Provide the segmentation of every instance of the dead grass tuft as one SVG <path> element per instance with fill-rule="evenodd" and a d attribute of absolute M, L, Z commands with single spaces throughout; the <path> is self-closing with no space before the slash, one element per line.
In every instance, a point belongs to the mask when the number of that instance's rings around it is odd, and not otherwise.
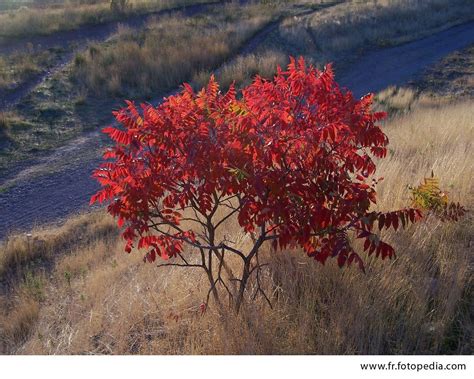
<path fill-rule="evenodd" d="M 288 62 L 288 57 L 278 51 L 266 50 L 261 53 L 250 54 L 245 56 L 240 56 L 228 63 L 222 66 L 216 73 L 216 77 L 222 89 L 228 88 L 233 81 L 238 86 L 243 86 L 248 85 L 257 74 L 264 78 L 271 79 L 276 73 L 276 66 L 284 67 Z M 200 88 L 209 82 L 210 72 L 201 72 L 194 76 L 193 83 Z"/>

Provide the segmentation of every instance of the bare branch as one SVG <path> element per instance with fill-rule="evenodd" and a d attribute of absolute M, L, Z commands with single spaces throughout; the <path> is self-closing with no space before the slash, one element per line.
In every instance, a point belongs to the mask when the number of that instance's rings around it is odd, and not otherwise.
<path fill-rule="evenodd" d="M 253 296 L 254 301 L 259 292 L 265 299 L 269 305 L 272 310 L 274 308 L 273 307 L 270 300 L 265 292 L 262 288 L 260 278 L 260 274 L 261 268 L 267 265 L 268 264 L 260 264 L 259 261 L 259 256 L 260 255 L 256 254 L 256 264 L 252 270 L 251 272 L 256 269 L 256 277 L 257 287 L 255 292 Z"/>
<path fill-rule="evenodd" d="M 246 258 L 246 256 L 240 251 L 227 245 L 223 243 L 222 243 L 218 246 L 223 248 L 225 248 L 224 249 L 236 254 L 241 257 L 241 258 L 245 260 Z"/>

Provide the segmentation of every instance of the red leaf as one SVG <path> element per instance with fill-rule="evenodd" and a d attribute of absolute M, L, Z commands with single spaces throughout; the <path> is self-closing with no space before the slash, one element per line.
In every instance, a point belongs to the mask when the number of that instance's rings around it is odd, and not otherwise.
<path fill-rule="evenodd" d="M 387 217 L 383 214 L 382 213 L 379 217 L 378 222 L 379 230 L 382 230 L 383 227 L 385 222 L 385 217 Z"/>

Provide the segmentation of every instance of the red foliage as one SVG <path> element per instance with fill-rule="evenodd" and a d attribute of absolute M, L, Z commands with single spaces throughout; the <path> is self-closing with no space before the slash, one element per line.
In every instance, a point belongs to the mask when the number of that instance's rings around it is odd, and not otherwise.
<path fill-rule="evenodd" d="M 349 244 L 348 233 L 352 232 L 364 241 L 364 249 L 383 258 L 394 256 L 394 249 L 375 234 L 375 228 L 398 228 L 421 217 L 419 210 L 407 209 L 383 214 L 369 209 L 376 201 L 375 180 L 371 179 L 377 169 L 372 157 L 385 158 L 388 139 L 377 124 L 385 114 L 371 112 L 372 95 L 356 100 L 349 91 L 339 89 L 330 66 L 323 71 L 308 67 L 301 58 L 297 63 L 293 59 L 285 72 L 280 69 L 272 82 L 257 77 L 238 97 L 233 86 L 223 95 L 213 77 L 207 87 L 196 93 L 187 84 L 179 95 L 170 97 L 157 107 L 143 105 L 140 113 L 132 102 L 114 115 L 123 128 L 108 127 L 104 130 L 117 144 L 103 155 L 107 162 L 93 173 L 103 187 L 90 202 L 110 200 L 108 211 L 118 218 L 119 226 L 125 225 L 123 236 L 127 242 L 126 252 L 135 246 L 148 249 L 145 259 L 151 262 L 158 256 L 166 259 L 181 254 L 185 245 L 196 247 L 219 243 L 181 226 L 184 210 L 193 209 L 206 220 L 210 218 L 217 229 L 221 224 L 214 219 L 216 209 L 223 206 L 225 201 L 233 202 L 228 212 L 237 215 L 240 226 L 247 232 L 255 233 L 262 241 L 271 241 L 276 249 L 300 246 L 311 256 L 323 263 L 330 257 L 336 257 L 340 266 L 354 262 L 363 268 L 362 260 Z"/>

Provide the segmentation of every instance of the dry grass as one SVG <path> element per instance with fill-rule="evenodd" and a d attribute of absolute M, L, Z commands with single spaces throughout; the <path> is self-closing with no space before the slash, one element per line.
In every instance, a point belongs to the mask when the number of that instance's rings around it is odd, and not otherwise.
<path fill-rule="evenodd" d="M 445 96 L 432 95 L 432 93 L 419 90 L 417 87 L 403 87 L 391 86 L 375 95 L 375 110 L 384 111 L 388 113 L 389 117 L 397 115 L 409 113 L 413 109 L 421 110 L 422 109 L 436 109 L 444 105 L 447 105 L 453 103 L 453 95 Z M 423 78 L 419 82 L 424 83 Z"/>
<path fill-rule="evenodd" d="M 0 319 L 2 323 L 0 327 L 0 346 L 2 346 L 2 352 L 9 352 L 9 346 L 24 342 L 29 338 L 31 331 L 38 319 L 40 307 L 39 303 L 26 294 L 22 294 L 13 305 L 13 309 L 6 317 L 7 308 L 5 307 L 6 301 L 0 298 L 0 304 L 2 304 L 2 311 L 0 315 Z"/>
<path fill-rule="evenodd" d="M 56 260 L 81 246 L 91 246 L 96 244 L 100 241 L 105 244 L 117 238 L 117 231 L 112 220 L 101 213 L 95 212 L 85 215 L 77 216 L 67 221 L 62 227 L 37 229 L 26 235 L 13 235 L 0 245 L 0 288 L 2 289 L 0 297 L 0 351 L 4 353 L 11 352 L 28 338 L 34 328 L 42 306 L 48 297 L 46 285 L 51 286 L 49 273 L 54 269 Z M 71 275 L 75 275 L 77 271 L 71 270 Z"/>
<path fill-rule="evenodd" d="M 131 15 L 136 14 L 152 12 L 167 8 L 176 7 L 184 5 L 205 2 L 209 0 L 130 0 L 131 7 L 122 13 L 113 12 L 110 7 L 110 1 L 106 0 L 102 0 L 97 2 L 82 2 L 77 1 L 65 2 L 56 6 L 52 6 L 39 9 L 33 6 L 31 7 L 24 6 L 7 12 L 0 13 L 0 37 L 6 38 L 31 36 L 39 34 L 50 34 L 58 31 L 74 29 L 82 25 L 89 24 L 97 24 L 110 21 L 123 19 Z"/>
<path fill-rule="evenodd" d="M 7 56 L 0 56 L 0 90 L 6 90 L 13 89 L 32 78 L 36 74 L 46 69 L 52 65 L 59 51 L 49 50 L 44 51 L 37 52 L 29 51 L 31 52 L 14 53 Z"/>
<path fill-rule="evenodd" d="M 429 68 L 422 79 L 417 81 L 415 85 L 421 88 L 424 92 L 428 92 L 438 96 L 453 98 L 467 97 L 474 98 L 474 44 L 467 48 L 449 55 L 433 66 Z"/>
<path fill-rule="evenodd" d="M 321 354 L 407 354 L 472 353 L 472 215 L 459 224 L 444 224 L 432 218 L 397 235 L 389 233 L 385 236 L 396 248 L 399 258 L 390 262 L 368 259 L 366 275 L 354 268 L 340 270 L 331 260 L 324 268 L 299 252 L 266 253 L 270 265 L 265 273 L 264 286 L 273 299 L 273 310 L 261 299 L 247 303 L 239 317 L 227 311 L 221 316 L 213 306 L 202 316 L 198 306 L 205 296 L 206 282 L 199 272 L 174 268 L 166 272 L 144 263 L 140 252 L 123 253 L 123 244 L 114 233 L 110 218 L 99 212 L 70 221 L 69 226 L 42 232 L 42 238 L 49 247 L 43 253 L 56 257 L 48 275 L 36 268 L 23 275 L 23 284 L 12 287 L 16 296 L 9 296 L 0 323 L 4 352 L 32 354 L 71 354 L 76 353 L 109 354 L 288 354 L 300 353 Z M 412 110 L 388 120 L 385 129 L 391 140 L 390 156 L 379 164 L 379 174 L 385 177 L 379 188 L 380 208 L 391 209 L 404 206 L 410 201 L 406 185 L 416 184 L 433 169 L 454 201 L 458 200 L 471 209 L 474 203 L 472 184 L 473 163 L 465 158 L 472 149 L 474 117 L 473 101 L 450 104 L 437 104 L 421 98 L 410 102 Z M 2 256 L 9 257 L 2 266 L 24 262 L 33 258 L 23 258 L 27 239 L 18 237 L 3 247 Z M 242 244 L 247 243 L 245 237 L 230 225 L 227 231 Z"/>
<path fill-rule="evenodd" d="M 387 125 L 386 131 L 390 138 L 391 142 L 390 158 L 382 162 L 379 167 L 382 175 L 395 178 L 402 183 L 409 184 L 418 184 L 422 175 L 428 176 L 432 170 L 440 177 L 444 186 L 451 194 L 454 200 L 463 202 L 470 207 L 474 204 L 474 194 L 472 186 L 472 177 L 474 177 L 474 162 L 466 158 L 471 150 L 474 139 L 474 109 L 472 100 L 450 105 L 433 106 L 426 98 L 421 97 L 419 101 L 412 106 L 417 110 L 397 118 Z M 403 187 L 381 182 L 380 194 L 384 203 L 392 202 L 396 207 L 401 205 Z"/>
<path fill-rule="evenodd" d="M 12 130 L 16 128 L 20 125 L 22 125 L 22 121 L 18 114 L 13 111 L 0 111 L 0 146 L 3 146 L 3 143 L 7 142 L 11 137 Z"/>
<path fill-rule="evenodd" d="M 0 112 L 0 133 L 6 133 L 10 127 L 10 117 L 8 113 L 4 112 Z"/>
<path fill-rule="evenodd" d="M 231 4 L 217 11 L 203 15 L 186 18 L 179 16 L 163 18 L 150 22 L 145 31 L 133 32 L 123 27 L 110 45 L 92 45 L 85 54 L 78 55 L 75 60 L 74 77 L 78 82 L 83 84 L 93 93 L 97 95 L 105 93 L 118 96 L 143 97 L 160 94 L 175 88 L 184 81 L 189 81 L 201 73 L 215 68 L 237 51 L 242 44 L 274 17 L 276 10 L 272 7 L 254 5 L 242 7 Z"/>
<path fill-rule="evenodd" d="M 90 213 L 67 221 L 61 228 L 56 228 L 52 231 L 48 230 L 37 229 L 26 235 L 18 235 L 8 238 L 3 242 L 0 258 L 0 272 L 1 278 L 5 280 L 8 276 L 20 274 L 24 273 L 24 269 L 33 264 L 54 259 L 55 252 L 71 247 L 77 244 L 89 243 L 94 240 L 108 239 L 110 235 L 116 235 L 116 231 L 111 220 L 104 219 L 102 214 L 98 213 Z"/>
<path fill-rule="evenodd" d="M 243 56 L 239 56 L 223 66 L 214 73 L 222 89 L 228 88 L 230 84 L 234 82 L 239 87 L 248 85 L 257 74 L 270 80 L 276 72 L 276 66 L 286 67 L 289 58 L 281 52 L 270 50 L 265 51 Z M 202 71 L 195 75 L 193 79 L 193 83 L 200 88 L 208 82 L 211 74 L 209 71 Z"/>

